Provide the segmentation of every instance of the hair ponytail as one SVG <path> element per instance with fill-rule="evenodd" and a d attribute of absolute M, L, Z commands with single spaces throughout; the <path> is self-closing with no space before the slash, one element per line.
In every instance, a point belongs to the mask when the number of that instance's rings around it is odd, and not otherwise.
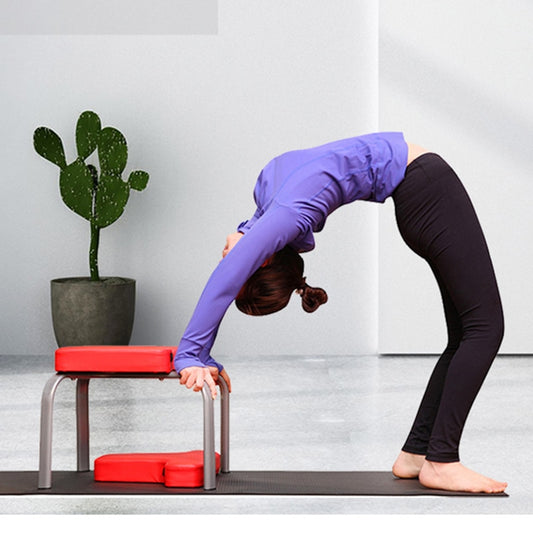
<path fill-rule="evenodd" d="M 326 291 L 322 288 L 314 287 L 309 286 L 306 282 L 305 276 L 302 280 L 301 284 L 297 291 L 300 295 L 302 299 L 302 307 L 306 312 L 311 313 L 317 310 L 319 306 L 324 304 L 327 302 L 328 298 Z"/>

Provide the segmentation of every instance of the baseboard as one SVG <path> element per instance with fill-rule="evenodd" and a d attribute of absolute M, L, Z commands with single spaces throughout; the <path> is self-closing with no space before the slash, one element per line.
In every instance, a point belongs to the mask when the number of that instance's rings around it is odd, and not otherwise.
<path fill-rule="evenodd" d="M 441 355 L 440 353 L 422 353 L 407 352 L 403 353 L 379 353 L 378 355 L 381 357 L 392 357 L 390 356 L 399 357 L 409 357 L 413 356 L 420 357 L 437 357 Z M 498 353 L 496 357 L 533 357 L 533 353 Z"/>

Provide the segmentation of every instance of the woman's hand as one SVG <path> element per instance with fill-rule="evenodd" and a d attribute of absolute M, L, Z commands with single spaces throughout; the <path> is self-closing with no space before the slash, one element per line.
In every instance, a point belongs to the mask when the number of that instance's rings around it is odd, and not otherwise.
<path fill-rule="evenodd" d="M 219 379 L 219 372 L 216 367 L 200 367 L 193 366 L 185 368 L 180 371 L 180 384 L 185 385 L 188 389 L 192 389 L 197 392 L 202 390 L 204 383 L 207 383 L 211 392 L 211 397 L 215 400 L 217 393 L 216 385 Z M 228 385 L 229 392 L 231 392 L 231 383 L 228 375 L 226 371 L 222 369 L 220 376 L 223 377 Z"/>
<path fill-rule="evenodd" d="M 226 244 L 224 249 L 222 253 L 222 257 L 225 258 L 226 256 L 240 239 L 243 235 L 243 233 L 237 232 L 238 233 L 233 233 L 227 236 L 226 240 Z"/>

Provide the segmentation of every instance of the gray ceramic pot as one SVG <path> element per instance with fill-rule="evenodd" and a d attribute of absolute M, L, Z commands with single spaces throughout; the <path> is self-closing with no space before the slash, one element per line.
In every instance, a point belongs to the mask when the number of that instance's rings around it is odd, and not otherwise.
<path fill-rule="evenodd" d="M 88 278 L 59 278 L 51 281 L 51 298 L 53 327 L 58 346 L 103 345 L 125 345 L 129 344 L 133 327 L 135 308 L 135 280 L 127 278 L 109 277 L 96 281 L 92 281 Z"/>

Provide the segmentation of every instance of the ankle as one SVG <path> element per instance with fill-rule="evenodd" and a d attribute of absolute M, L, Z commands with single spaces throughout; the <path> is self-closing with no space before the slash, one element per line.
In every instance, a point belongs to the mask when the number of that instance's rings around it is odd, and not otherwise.
<path fill-rule="evenodd" d="M 456 466 L 461 464 L 460 461 L 441 462 L 437 461 L 433 461 L 426 458 L 424 462 L 424 464 L 426 464 L 432 468 L 436 470 L 441 470 Z"/>

